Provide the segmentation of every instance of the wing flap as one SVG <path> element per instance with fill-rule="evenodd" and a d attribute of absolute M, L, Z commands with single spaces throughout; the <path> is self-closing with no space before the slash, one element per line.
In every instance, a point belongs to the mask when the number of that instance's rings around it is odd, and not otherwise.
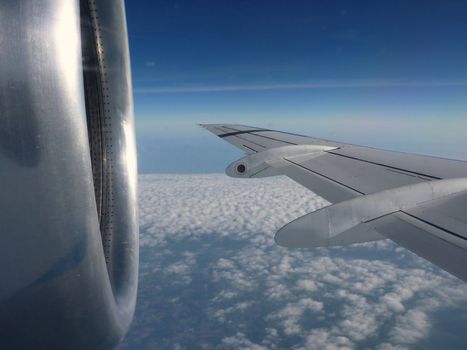
<path fill-rule="evenodd" d="M 390 239 L 399 245 L 409 250 L 462 280 L 467 282 L 467 251 L 460 241 L 455 243 L 441 226 L 434 226 L 421 221 L 415 217 L 409 216 L 403 213 L 400 213 L 380 218 L 371 223 L 372 228 L 376 230 L 385 237 Z"/>
<path fill-rule="evenodd" d="M 288 166 L 280 168 L 280 172 L 315 193 L 332 203 L 336 203 L 353 198 L 361 194 L 360 193 L 351 188 L 340 183 L 332 180 L 325 176 L 300 165 L 299 163 L 292 163 Z"/>

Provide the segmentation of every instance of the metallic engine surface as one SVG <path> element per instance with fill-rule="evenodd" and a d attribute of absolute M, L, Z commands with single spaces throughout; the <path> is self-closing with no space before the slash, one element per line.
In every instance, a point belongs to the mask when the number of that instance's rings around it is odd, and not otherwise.
<path fill-rule="evenodd" d="M 96 35 L 100 56 L 105 62 L 105 71 L 100 65 L 100 76 L 106 78 L 105 123 L 103 130 L 106 140 L 103 182 L 107 210 L 102 239 L 94 188 L 86 117 L 80 25 L 80 3 L 76 0 L 13 0 L 0 2 L 0 123 L 0 271 L 2 278 L 0 286 L 0 343 L 2 348 L 108 348 L 117 344 L 127 331 L 133 315 L 136 296 L 138 252 L 136 189 L 136 156 L 134 143 L 133 112 L 126 26 L 123 1 L 99 0 L 91 1 L 98 15 Z M 106 238 L 112 241 L 105 242 L 107 254 L 105 258 L 103 242 Z"/>

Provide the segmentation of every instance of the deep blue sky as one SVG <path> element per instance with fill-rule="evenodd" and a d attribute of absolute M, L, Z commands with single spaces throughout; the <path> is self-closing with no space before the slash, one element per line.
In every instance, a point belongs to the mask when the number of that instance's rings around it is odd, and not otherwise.
<path fill-rule="evenodd" d="M 196 127 L 197 122 L 230 122 L 272 127 L 380 147 L 458 158 L 467 158 L 467 145 L 464 139 L 467 121 L 467 1 L 195 1 L 127 1 L 127 16 L 132 63 L 140 172 L 194 172 L 219 171 L 239 153 Z"/>

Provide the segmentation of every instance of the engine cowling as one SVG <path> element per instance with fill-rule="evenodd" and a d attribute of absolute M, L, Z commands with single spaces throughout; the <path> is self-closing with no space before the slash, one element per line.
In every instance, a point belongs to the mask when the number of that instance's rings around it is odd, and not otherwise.
<path fill-rule="evenodd" d="M 0 159 L 0 277 L 0 348 L 108 348 L 116 345 L 126 334 L 132 319 L 136 300 L 138 260 L 137 179 L 131 79 L 124 4 L 122 0 L 24 0 L 0 2 Z"/>

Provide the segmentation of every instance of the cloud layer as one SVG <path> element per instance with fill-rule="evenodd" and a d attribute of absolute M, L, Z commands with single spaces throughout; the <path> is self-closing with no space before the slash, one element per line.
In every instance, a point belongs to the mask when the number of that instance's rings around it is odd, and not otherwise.
<path fill-rule="evenodd" d="M 467 289 L 463 283 L 420 258 L 387 240 L 350 247 L 308 250 L 288 250 L 274 245 L 273 235 L 278 228 L 299 216 L 326 205 L 326 201 L 285 178 L 250 180 L 229 179 L 223 175 L 146 175 L 140 177 L 140 205 L 141 247 L 140 292 L 135 322 L 122 348 L 237 349 L 344 349 L 365 348 L 394 349 L 435 347 L 439 344 L 455 344 L 462 349 L 466 344 L 463 334 L 451 329 L 452 322 L 465 322 Z"/>

